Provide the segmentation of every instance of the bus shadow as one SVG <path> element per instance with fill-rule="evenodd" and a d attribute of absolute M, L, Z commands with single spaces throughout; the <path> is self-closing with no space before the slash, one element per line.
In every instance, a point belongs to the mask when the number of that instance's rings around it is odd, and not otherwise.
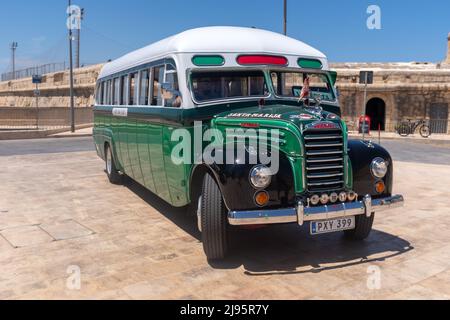
<path fill-rule="evenodd" d="M 196 239 L 200 241 L 201 239 L 201 235 L 197 227 L 197 223 L 195 214 L 191 212 L 185 207 L 181 208 L 177 208 L 172 206 L 147 189 L 142 186 L 136 182 L 128 178 L 125 178 L 124 185 L 127 188 L 168 219 L 172 221 L 175 225 L 189 234 Z"/>
<path fill-rule="evenodd" d="M 257 229 L 249 229 L 231 228 L 229 254 L 225 260 L 216 262 L 209 261 L 210 266 L 216 269 L 236 269 L 244 266 L 246 276 L 256 276 L 276 274 L 315 273 L 378 261 L 384 261 L 411 251 L 415 248 L 406 240 L 379 230 L 373 230 L 368 240 L 357 242 L 349 241 L 343 237 L 343 233 L 337 233 L 315 236 L 309 235 L 309 225 L 305 224 L 302 228 L 294 224 L 273 226 Z M 134 181 L 128 180 L 124 185 L 134 193 L 181 229 L 199 241 L 201 241 L 201 235 L 198 229 L 196 216 L 185 208 L 175 208 Z"/>
<path fill-rule="evenodd" d="M 234 230 L 231 235 L 230 247 L 230 257 L 224 261 L 211 263 L 212 267 L 219 269 L 233 269 L 243 266 L 246 275 L 255 276 L 278 274 L 316 273 L 385 260 L 404 254 L 415 248 L 406 240 L 378 230 L 373 230 L 369 238 L 364 241 L 351 241 L 345 238 L 341 232 L 317 236 L 310 236 L 309 231 L 309 224 L 302 227 L 294 225 L 279 225 L 257 230 Z"/>

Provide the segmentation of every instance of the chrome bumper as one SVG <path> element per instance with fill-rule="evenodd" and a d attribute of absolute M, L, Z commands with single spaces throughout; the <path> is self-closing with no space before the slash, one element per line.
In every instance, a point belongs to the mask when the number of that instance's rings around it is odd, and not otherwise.
<path fill-rule="evenodd" d="M 369 217 L 374 212 L 378 212 L 400 207 L 404 206 L 404 199 L 402 195 L 397 195 L 390 197 L 378 199 L 372 199 L 368 194 L 363 200 L 349 203 L 344 203 L 314 207 L 304 207 L 302 203 L 299 203 L 296 208 L 291 208 L 272 210 L 240 211 L 231 211 L 228 215 L 228 220 L 231 225 L 249 225 L 268 224 L 297 223 L 302 226 L 306 221 L 314 221 L 331 219 L 365 214 Z"/>

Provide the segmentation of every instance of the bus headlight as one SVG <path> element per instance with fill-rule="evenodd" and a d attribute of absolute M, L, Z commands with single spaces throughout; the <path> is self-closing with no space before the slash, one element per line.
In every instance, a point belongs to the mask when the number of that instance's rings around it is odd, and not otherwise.
<path fill-rule="evenodd" d="M 260 189 L 265 188 L 270 185 L 272 178 L 272 174 L 271 170 L 267 167 L 263 165 L 260 165 L 253 168 L 250 173 L 250 179 L 251 183 L 255 188 Z"/>
<path fill-rule="evenodd" d="M 373 160 L 370 167 L 372 175 L 377 178 L 382 179 L 380 178 L 384 178 L 387 173 L 388 169 L 388 165 L 386 161 L 383 159 L 378 157 Z"/>

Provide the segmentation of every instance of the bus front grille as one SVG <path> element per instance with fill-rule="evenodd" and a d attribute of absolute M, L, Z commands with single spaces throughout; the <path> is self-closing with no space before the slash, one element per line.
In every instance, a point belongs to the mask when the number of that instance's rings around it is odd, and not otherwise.
<path fill-rule="evenodd" d="M 310 193 L 327 192 L 340 190 L 344 188 L 344 143 L 342 131 L 339 129 L 331 129 L 323 130 L 311 129 L 304 132 L 306 162 L 306 166 L 305 170 L 306 174 L 307 188 Z"/>

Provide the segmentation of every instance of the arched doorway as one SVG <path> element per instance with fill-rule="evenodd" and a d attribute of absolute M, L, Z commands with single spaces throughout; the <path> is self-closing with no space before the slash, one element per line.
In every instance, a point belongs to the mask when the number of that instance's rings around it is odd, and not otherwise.
<path fill-rule="evenodd" d="M 385 100 L 383 100 L 379 98 L 372 98 L 367 102 L 366 109 L 366 115 L 370 117 L 371 121 L 371 130 L 378 130 L 379 126 L 382 131 L 386 130 L 385 129 L 386 106 L 384 101 Z"/>

